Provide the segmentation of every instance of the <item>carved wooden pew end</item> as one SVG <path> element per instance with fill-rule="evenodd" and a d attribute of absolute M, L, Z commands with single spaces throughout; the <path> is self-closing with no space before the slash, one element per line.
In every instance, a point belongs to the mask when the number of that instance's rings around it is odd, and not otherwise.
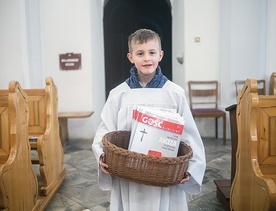
<path fill-rule="evenodd" d="M 47 196 L 50 194 L 54 194 L 62 184 L 65 177 L 65 168 L 63 162 L 63 148 L 61 143 L 59 134 L 58 111 L 58 99 L 57 88 L 52 78 L 48 77 L 46 80 L 46 84 L 45 89 L 23 89 L 27 93 L 28 99 L 28 103 L 30 112 L 29 117 L 28 131 L 31 149 L 37 151 L 38 155 L 37 157 L 32 158 L 32 164 L 39 164 L 40 175 L 39 176 L 40 191 L 41 195 Z"/>
<path fill-rule="evenodd" d="M 28 114 L 27 96 L 21 88 L 18 82 L 13 81 L 9 83 L 9 90 L 0 90 L 0 210 L 40 210 L 40 202 L 38 198 L 38 186 L 37 179 L 32 167 L 30 155 L 30 146 L 28 140 L 27 128 Z"/>
<path fill-rule="evenodd" d="M 238 143 L 236 157 L 236 173 L 231 187 L 230 202 L 231 210 L 276 210 L 276 143 L 276 95 L 258 95 L 257 90 L 258 90 L 257 81 L 253 79 L 248 79 L 238 96 L 237 113 Z"/>

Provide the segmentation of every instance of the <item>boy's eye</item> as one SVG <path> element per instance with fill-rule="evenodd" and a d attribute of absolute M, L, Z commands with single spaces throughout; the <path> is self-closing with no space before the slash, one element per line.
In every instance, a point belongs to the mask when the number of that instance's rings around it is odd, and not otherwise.
<path fill-rule="evenodd" d="M 144 54 L 142 52 L 138 52 L 137 55 L 140 56 Z"/>
<path fill-rule="evenodd" d="M 154 52 L 150 52 L 151 55 L 153 55 L 157 53 L 153 51 Z"/>

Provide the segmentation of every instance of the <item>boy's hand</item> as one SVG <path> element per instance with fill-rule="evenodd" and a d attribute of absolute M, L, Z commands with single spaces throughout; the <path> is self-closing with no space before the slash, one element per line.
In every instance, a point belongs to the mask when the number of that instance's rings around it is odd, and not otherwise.
<path fill-rule="evenodd" d="M 104 173 L 109 174 L 108 170 L 107 172 L 108 166 L 105 162 L 105 154 L 103 154 L 105 153 L 101 154 L 99 162 L 99 165 L 101 169 Z"/>
<path fill-rule="evenodd" d="M 180 182 L 180 184 L 184 184 L 184 183 L 189 181 L 190 177 L 190 173 L 188 171 L 187 173 L 186 171 L 185 176 Z"/>

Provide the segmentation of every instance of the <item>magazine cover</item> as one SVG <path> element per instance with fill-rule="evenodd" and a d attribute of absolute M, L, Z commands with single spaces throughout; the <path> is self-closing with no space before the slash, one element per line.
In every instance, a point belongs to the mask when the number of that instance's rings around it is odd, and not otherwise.
<path fill-rule="evenodd" d="M 138 106 L 137 108 L 133 110 L 132 129 L 129 147 L 129 150 L 145 154 L 154 156 L 171 157 L 176 157 L 177 155 L 182 133 L 184 129 L 184 120 L 178 113 L 167 110 L 161 109 L 151 108 Z"/>

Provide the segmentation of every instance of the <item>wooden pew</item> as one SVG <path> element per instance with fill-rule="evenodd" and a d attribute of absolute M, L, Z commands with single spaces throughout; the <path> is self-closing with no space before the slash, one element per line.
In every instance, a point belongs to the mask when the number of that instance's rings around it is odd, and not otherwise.
<path fill-rule="evenodd" d="M 38 158 L 32 158 L 33 164 L 39 164 L 40 177 L 39 178 L 39 188 L 41 196 L 47 196 L 48 200 L 54 195 L 64 181 L 65 175 L 65 170 L 63 160 L 63 150 L 59 135 L 58 110 L 58 99 L 57 88 L 52 78 L 47 76 L 46 81 L 46 85 L 45 89 L 24 89 L 28 97 L 29 113 L 29 119 L 28 132 L 30 139 L 31 150 L 37 150 Z"/>
<path fill-rule="evenodd" d="M 38 201 L 38 182 L 31 163 L 30 150 L 30 145 L 29 145 L 27 129 L 28 125 L 28 111 L 27 96 L 21 88 L 18 82 L 12 81 L 9 84 L 9 90 L 0 90 L 0 210 L 40 210 L 40 204 Z"/>
<path fill-rule="evenodd" d="M 267 210 L 276 210 L 276 135 L 276 96 L 270 95 L 258 95 L 258 85 L 256 80 L 252 79 L 248 79 L 238 96 L 237 111 L 236 111 L 238 135 L 238 143 L 236 157 L 236 173 L 231 187 L 230 200 L 230 206 L 232 211 L 248 210 L 252 211 Z"/>
<path fill-rule="evenodd" d="M 269 92 L 270 95 L 276 95 L 276 72 L 273 72 L 270 77 Z"/>

